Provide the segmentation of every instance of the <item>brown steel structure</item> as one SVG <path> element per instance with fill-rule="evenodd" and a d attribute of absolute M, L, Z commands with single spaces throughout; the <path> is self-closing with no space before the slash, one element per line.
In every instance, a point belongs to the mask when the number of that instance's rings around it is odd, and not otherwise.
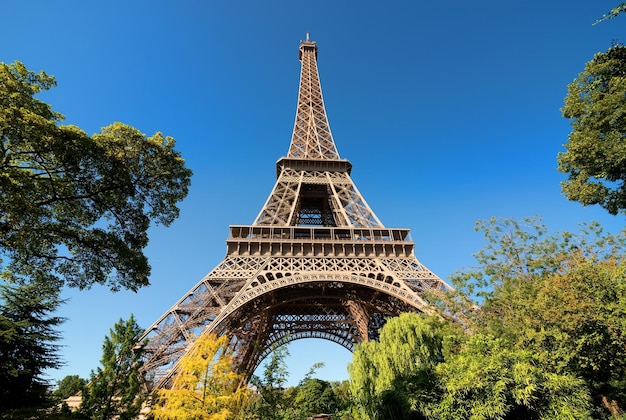
<path fill-rule="evenodd" d="M 296 118 L 288 155 L 277 162 L 277 180 L 269 197 L 252 225 L 231 226 L 225 259 L 146 330 L 141 340 L 147 342 L 144 368 L 152 379 L 155 387 L 166 387 L 178 361 L 201 333 L 229 334 L 241 370 L 250 374 L 271 351 L 273 346 L 304 338 L 319 338 L 333 341 L 351 351 L 357 343 L 375 338 L 385 318 L 409 311 L 429 312 L 425 292 L 449 290 L 449 286 L 416 259 L 409 229 L 385 228 L 359 192 L 351 178 L 351 163 L 339 156 L 329 126 L 323 101 L 317 66 L 317 44 L 307 39 L 299 44 L 299 58 L 302 64 Z"/>

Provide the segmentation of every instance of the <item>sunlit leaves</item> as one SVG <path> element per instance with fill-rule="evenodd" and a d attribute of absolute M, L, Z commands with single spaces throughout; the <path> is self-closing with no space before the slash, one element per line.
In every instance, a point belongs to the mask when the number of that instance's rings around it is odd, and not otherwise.
<path fill-rule="evenodd" d="M 583 381 L 570 374 L 558 374 L 547 372 L 531 350 L 527 349 L 517 349 L 501 338 L 479 333 L 472 336 L 463 346 L 459 352 L 437 366 L 437 374 L 442 387 L 441 399 L 431 406 L 431 414 L 433 418 L 453 420 L 459 418 L 476 419 L 532 418 L 545 419 L 588 419 L 590 414 L 590 404 L 588 392 Z"/>
<path fill-rule="evenodd" d="M 626 386 L 622 378 L 626 377 L 626 332 L 624 318 L 626 307 L 626 233 L 608 234 L 596 223 L 583 225 L 579 233 L 566 232 L 549 235 L 536 218 L 521 222 L 494 219 L 479 224 L 487 239 L 487 245 L 476 256 L 479 266 L 455 276 L 453 282 L 459 291 L 474 295 L 480 305 L 472 330 L 505 340 L 512 352 L 531 352 L 535 364 L 555 377 L 582 379 L 593 400 L 595 408 L 601 412 L 610 406 L 618 408 L 626 403 Z"/>
<path fill-rule="evenodd" d="M 626 2 L 624 2 L 619 4 L 608 12 L 604 14 L 601 18 L 594 22 L 594 25 L 600 23 L 609 19 L 612 19 L 616 17 L 620 14 L 624 12 L 626 12 Z"/>
<path fill-rule="evenodd" d="M 609 414 L 620 418 L 626 402 L 626 232 L 608 234 L 596 223 L 583 225 L 579 232 L 550 234 L 538 218 L 515 220 L 494 218 L 477 224 L 486 237 L 486 246 L 476 254 L 478 266 L 455 274 L 452 280 L 457 292 L 468 300 L 456 299 L 455 305 L 467 304 L 461 325 L 415 315 L 405 315 L 391 320 L 381 329 L 380 342 L 370 342 L 357 346 L 350 369 L 351 390 L 359 417 L 364 419 L 420 417 L 442 419 L 498 419 L 519 418 L 542 419 L 575 419 L 604 418 Z M 448 306 L 446 315 L 457 312 L 459 308 Z"/>
<path fill-rule="evenodd" d="M 624 213 L 626 209 L 626 191 L 624 185 L 626 175 L 626 46 L 616 45 L 605 52 L 596 54 L 592 60 L 586 64 L 585 69 L 568 87 L 568 92 L 562 112 L 565 117 L 571 120 L 572 131 L 565 146 L 568 150 L 558 155 L 559 171 L 568 174 L 568 179 L 562 183 L 562 192 L 571 200 L 577 201 L 584 205 L 598 204 L 612 214 Z"/>
<path fill-rule="evenodd" d="M 403 314 L 398 317 L 390 319 L 381 330 L 380 342 L 364 342 L 355 349 L 353 360 L 349 367 L 351 392 L 359 416 L 365 419 L 372 419 L 379 415 L 386 415 L 395 418 L 405 418 L 413 410 L 430 402 L 433 398 L 432 394 L 435 388 L 434 367 L 443 360 L 443 330 L 436 319 L 414 314 Z"/>
<path fill-rule="evenodd" d="M 177 203 L 187 195 L 191 174 L 180 155 L 174 148 L 174 140 L 159 133 L 147 137 L 135 128 L 116 122 L 91 137 L 78 127 L 58 125 L 63 117 L 33 95 L 56 85 L 54 78 L 43 73 L 35 74 L 20 63 L 0 64 L 0 238 L 0 258 L 4 259 L 3 277 L 10 281 L 30 281 L 37 279 L 82 288 L 88 287 L 95 283 L 107 284 L 113 291 L 123 287 L 133 290 L 148 284 L 150 267 L 143 251 L 148 242 L 147 231 L 151 222 L 169 225 L 178 215 Z"/>

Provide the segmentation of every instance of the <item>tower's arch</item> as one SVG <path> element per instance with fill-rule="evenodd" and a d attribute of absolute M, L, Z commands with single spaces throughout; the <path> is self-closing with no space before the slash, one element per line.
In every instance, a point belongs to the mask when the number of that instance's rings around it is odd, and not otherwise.
<path fill-rule="evenodd" d="M 387 318 L 409 311 L 430 312 L 428 304 L 414 291 L 404 287 L 390 275 L 358 275 L 341 272 L 310 273 L 282 276 L 277 273 L 266 273 L 264 281 L 257 279 L 252 281 L 247 293 L 242 294 L 241 298 L 232 301 L 233 305 L 223 310 L 225 316 L 206 330 L 220 334 L 231 334 L 250 343 L 263 343 L 262 348 L 252 345 L 246 346 L 247 351 L 240 351 L 239 355 L 243 361 L 241 367 L 248 373 L 254 372 L 262 360 L 278 345 L 305 338 L 320 338 L 336 343 L 350 351 L 360 342 L 377 338 L 378 330 Z"/>

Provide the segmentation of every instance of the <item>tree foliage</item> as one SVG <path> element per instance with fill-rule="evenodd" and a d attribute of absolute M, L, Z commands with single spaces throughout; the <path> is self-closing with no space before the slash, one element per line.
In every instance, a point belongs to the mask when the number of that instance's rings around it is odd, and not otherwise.
<path fill-rule="evenodd" d="M 544 372 L 566 382 L 573 378 L 582 379 L 592 400 L 595 418 L 603 418 L 609 412 L 614 415 L 620 415 L 626 402 L 626 322 L 626 259 L 625 255 L 626 233 L 608 234 L 596 223 L 584 225 L 577 234 L 566 232 L 550 235 L 537 218 L 520 221 L 493 219 L 487 222 L 480 222 L 478 228 L 484 231 L 488 245 L 475 256 L 480 264 L 477 269 L 459 273 L 453 277 L 453 282 L 459 291 L 479 298 L 482 302 L 472 330 L 502 339 L 514 354 L 532 353 L 532 362 Z M 577 407 L 584 411 L 584 400 L 578 399 Z M 541 394 L 548 398 L 555 394 Z"/>
<path fill-rule="evenodd" d="M 380 332 L 380 341 L 365 342 L 357 346 L 351 363 L 348 368 L 350 376 L 350 388 L 358 418 L 369 419 L 385 418 L 408 419 L 414 413 L 423 411 L 422 407 L 432 400 L 434 391 L 437 386 L 434 370 L 436 365 L 443 361 L 443 330 L 437 319 L 408 313 L 389 320 Z"/>
<path fill-rule="evenodd" d="M 292 404 L 292 395 L 285 393 L 285 385 L 287 382 L 289 374 L 286 359 L 289 355 L 288 347 L 285 344 L 274 348 L 270 355 L 268 362 L 264 364 L 264 366 L 261 377 L 253 375 L 250 381 L 260 396 L 253 401 L 253 412 L 256 418 L 266 420 L 280 420 L 290 418 L 292 412 L 291 408 Z"/>
<path fill-rule="evenodd" d="M 568 174 L 568 179 L 562 183 L 562 190 L 568 199 L 580 202 L 584 205 L 598 204 L 611 214 L 626 213 L 626 46 L 616 45 L 605 52 L 596 54 L 574 81 L 568 87 L 568 92 L 562 112 L 565 117 L 571 120 L 572 130 L 565 146 L 567 150 L 558 155 L 559 171 Z"/>
<path fill-rule="evenodd" d="M 594 23 L 594 25 L 610 19 L 612 19 L 616 17 L 620 14 L 624 12 L 626 12 L 626 2 L 622 2 L 608 12 L 606 13 L 599 19 Z"/>
<path fill-rule="evenodd" d="M 156 402 L 151 410 L 156 420 L 177 419 L 199 420 L 203 419 L 218 420 L 236 418 L 247 409 L 250 397 L 249 390 L 241 386 L 243 382 L 243 375 L 234 370 L 232 353 L 229 349 L 228 337 L 224 335 L 218 338 L 212 334 L 203 334 L 196 339 L 191 348 L 180 360 L 177 368 L 178 372 L 174 378 L 170 389 L 159 389 Z"/>
<path fill-rule="evenodd" d="M 583 381 L 570 374 L 559 374 L 545 370 L 543 363 L 531 349 L 519 349 L 509 343 L 504 339 L 482 333 L 477 333 L 467 340 L 459 350 L 437 366 L 436 372 L 441 389 L 438 398 L 431 400 L 429 406 L 424 412 L 431 418 L 452 420 L 461 418 L 472 419 L 499 419 L 512 418 L 535 419 L 590 419 L 590 408 L 589 395 Z"/>
<path fill-rule="evenodd" d="M 333 414 L 342 410 L 345 403 L 339 399 L 332 383 L 316 378 L 307 378 L 296 387 L 295 394 L 293 401 L 294 414 L 293 419 L 300 419 L 304 420 L 318 414 Z"/>
<path fill-rule="evenodd" d="M 60 401 L 64 400 L 79 393 L 84 388 L 87 383 L 87 381 L 77 375 L 67 375 L 62 379 L 57 382 L 57 386 L 53 393 L 54 398 Z"/>
<path fill-rule="evenodd" d="M 10 285 L 4 284 L 0 286 L 0 379 L 0 413 L 8 414 L 17 410 L 41 408 L 47 404 L 48 383 L 43 376 L 46 369 L 61 367 L 61 361 L 58 355 L 59 348 L 56 343 L 61 336 L 56 329 L 64 320 L 52 315 L 61 303 L 57 289 L 45 284 L 31 283 L 19 285 Z"/>
<path fill-rule="evenodd" d="M 334 413 L 333 419 L 338 420 L 353 420 L 354 418 L 352 414 L 353 404 L 352 398 L 350 392 L 350 381 L 345 380 L 340 382 L 331 382 L 333 392 L 335 396 L 334 398 L 337 405 L 336 411 Z"/>
<path fill-rule="evenodd" d="M 577 234 L 567 232 L 550 235 L 539 219 L 512 220 L 494 219 L 478 222 L 478 228 L 484 232 L 488 244 L 475 255 L 479 266 L 455 274 L 451 280 L 463 298 L 441 308 L 447 315 L 454 314 L 460 302 L 467 302 L 471 310 L 463 307 L 463 329 L 447 321 L 416 314 L 404 314 L 391 320 L 381 329 L 379 342 L 368 342 L 357 346 L 350 369 L 351 391 L 359 418 L 368 419 L 394 418 L 473 419 L 560 419 L 621 418 L 626 400 L 626 232 L 606 234 L 598 224 L 584 225 Z"/>
<path fill-rule="evenodd" d="M 470 335 L 445 323 L 416 314 L 405 314 L 391 320 L 381 329 L 381 341 L 365 343 L 358 347 L 350 369 L 350 385 L 358 419 L 414 419 L 421 418 L 444 419 L 505 419 L 509 418 L 540 419 L 588 419 L 591 415 L 589 394 L 584 381 L 568 373 L 560 374 L 547 370 L 541 359 L 530 349 L 517 348 L 505 339 L 479 332 Z"/>
<path fill-rule="evenodd" d="M 178 215 L 177 203 L 187 195 L 191 173 L 175 148 L 174 139 L 158 133 L 148 137 L 132 127 L 119 123 L 103 128 L 100 133 L 90 136 L 76 126 L 60 125 L 64 117 L 35 96 L 55 86 L 55 78 L 43 72 L 35 73 L 17 61 L 13 64 L 0 63 L 0 255 L 5 265 L 2 276 L 10 281 L 38 279 L 83 288 L 96 283 L 107 284 L 113 291 L 123 287 L 133 290 L 147 284 L 150 268 L 143 251 L 148 242 L 147 231 L 151 220 L 168 226 Z"/>
<path fill-rule="evenodd" d="M 95 371 L 92 371 L 88 386 L 83 389 L 80 411 L 89 418 L 96 420 L 107 420 L 112 418 L 127 419 L 132 419 L 137 417 L 145 400 L 145 396 L 142 390 L 144 379 L 140 371 L 142 364 L 142 349 L 136 347 L 139 338 L 143 331 L 137 324 L 132 314 L 128 320 L 120 319 L 110 331 L 109 336 L 105 337 L 100 367 Z"/>
<path fill-rule="evenodd" d="M 251 382 L 257 393 L 252 399 L 251 407 L 247 414 L 246 419 L 278 420 L 303 420 L 318 414 L 331 414 L 336 420 L 351 419 L 350 410 L 351 405 L 348 382 L 337 383 L 325 381 L 314 377 L 317 369 L 324 367 L 323 363 L 315 363 L 309 371 L 295 387 L 285 387 L 289 373 L 287 369 L 286 359 L 289 354 L 286 344 L 273 348 L 268 361 L 264 363 L 261 377 L 252 375 Z"/>

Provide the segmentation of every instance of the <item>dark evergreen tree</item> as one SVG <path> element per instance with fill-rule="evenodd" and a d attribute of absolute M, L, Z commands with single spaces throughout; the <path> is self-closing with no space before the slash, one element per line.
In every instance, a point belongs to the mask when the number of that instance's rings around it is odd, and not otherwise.
<path fill-rule="evenodd" d="M 46 369 L 57 368 L 62 364 L 58 352 L 57 342 L 61 335 L 55 328 L 63 322 L 62 318 L 52 315 L 61 303 L 58 289 L 49 285 L 34 281 L 27 284 L 14 285 L 4 284 L 0 285 L 0 379 L 0 413 L 3 418 L 19 417 L 18 413 L 24 410 L 33 411 L 45 407 L 48 401 L 47 394 L 49 385 L 43 374 Z"/>

